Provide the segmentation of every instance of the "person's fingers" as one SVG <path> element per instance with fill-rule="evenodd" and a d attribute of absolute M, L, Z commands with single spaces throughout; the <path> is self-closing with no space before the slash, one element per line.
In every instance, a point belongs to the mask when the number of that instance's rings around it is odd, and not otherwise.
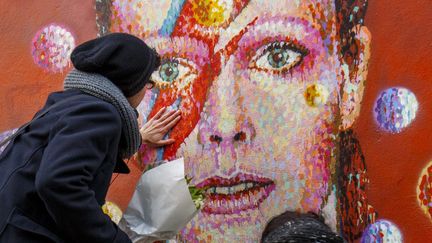
<path fill-rule="evenodd" d="M 164 107 L 160 109 L 156 114 L 156 115 L 151 118 L 151 120 L 155 120 L 160 118 L 164 113 L 166 109 L 166 107 Z"/>
<path fill-rule="evenodd" d="M 179 116 L 177 117 L 169 123 L 163 128 L 163 131 L 168 131 L 173 127 L 180 121 L 181 117 Z"/>
<path fill-rule="evenodd" d="M 161 118 L 159 121 L 158 125 L 156 126 L 160 127 L 164 127 L 165 126 L 172 121 L 178 117 L 180 117 L 181 113 L 180 111 L 177 111 L 173 113 L 169 116 L 164 119 Z"/>
<path fill-rule="evenodd" d="M 158 144 L 155 145 L 160 146 L 164 146 L 169 145 L 175 142 L 175 139 L 165 139 L 167 140 L 162 140 L 156 143 Z"/>
<path fill-rule="evenodd" d="M 179 112 L 175 110 L 171 110 L 166 112 L 157 120 L 162 121 L 164 121 L 165 120 L 173 114 L 176 114 L 174 113 Z"/>
<path fill-rule="evenodd" d="M 153 122 L 154 121 L 150 120 L 148 121 L 145 123 L 144 123 L 140 129 L 141 132 L 147 131 L 150 126 L 151 126 Z"/>

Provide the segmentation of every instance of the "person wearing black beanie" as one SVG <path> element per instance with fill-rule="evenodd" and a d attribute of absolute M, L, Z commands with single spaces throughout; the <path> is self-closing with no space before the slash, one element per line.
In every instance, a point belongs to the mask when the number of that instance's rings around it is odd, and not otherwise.
<path fill-rule="evenodd" d="M 140 91 L 149 80 L 150 76 L 155 69 L 159 67 L 160 63 L 160 59 L 156 51 L 147 46 L 142 40 L 132 35 L 121 33 L 115 33 L 89 41 L 82 44 L 75 48 L 71 54 L 71 60 L 75 68 L 83 72 L 98 73 L 109 79 L 113 83 L 121 90 L 126 97 L 131 97 Z"/>
<path fill-rule="evenodd" d="M 159 55 L 142 40 L 132 35 L 121 33 L 113 33 L 84 43 L 75 48 L 70 56 L 74 68 L 67 75 L 64 81 L 64 90 L 50 94 L 45 105 L 35 116 L 32 121 L 21 127 L 14 135 L 7 139 L 9 143 L 0 157 L 0 242 L 131 242 L 127 235 L 117 227 L 101 209 L 108 189 L 113 172 L 128 173 L 129 169 L 123 160 L 132 156 L 138 149 L 142 143 L 155 147 L 167 145 L 173 143 L 174 139 L 164 139 L 165 134 L 180 120 L 180 112 L 162 109 L 139 130 L 136 109 L 147 91 L 154 86 L 150 75 L 158 69 L 161 61 Z"/>
<path fill-rule="evenodd" d="M 271 219 L 266 226 L 262 234 L 261 243 L 334 243 L 343 243 L 347 242 L 343 238 L 332 231 L 325 223 L 323 217 L 311 212 L 307 213 L 303 213 L 290 211 L 287 211 Z"/>

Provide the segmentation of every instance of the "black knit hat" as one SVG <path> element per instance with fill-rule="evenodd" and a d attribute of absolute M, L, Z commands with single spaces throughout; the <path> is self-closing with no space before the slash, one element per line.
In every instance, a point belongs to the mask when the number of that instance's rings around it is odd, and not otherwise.
<path fill-rule="evenodd" d="M 93 73 L 98 73 L 106 77 L 120 89 L 126 97 L 130 97 L 138 93 L 145 85 L 148 82 L 151 75 L 160 64 L 160 59 L 157 53 L 149 47 L 140 39 L 132 35 L 124 33 L 113 33 L 86 42 L 76 47 L 71 54 L 71 60 L 75 68 L 81 71 Z"/>
<path fill-rule="evenodd" d="M 288 211 L 275 217 L 268 223 L 262 234 L 261 243 L 277 243 L 281 242 L 304 243 L 345 243 L 344 239 L 332 231 L 324 222 L 324 218 L 313 213 L 303 213 Z"/>

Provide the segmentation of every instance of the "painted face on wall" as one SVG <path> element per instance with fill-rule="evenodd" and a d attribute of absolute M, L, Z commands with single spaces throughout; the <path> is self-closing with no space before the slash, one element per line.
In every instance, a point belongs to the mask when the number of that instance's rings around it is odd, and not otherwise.
<path fill-rule="evenodd" d="M 258 241 L 265 224 L 274 216 L 288 210 L 321 213 L 325 210 L 330 223 L 336 224 L 336 206 L 331 197 L 334 187 L 333 178 L 337 156 L 338 132 L 351 126 L 358 113 L 366 74 L 369 37 L 364 26 L 356 32 L 362 48 L 355 76 L 351 75 L 348 67 L 339 56 L 339 46 L 335 20 L 335 9 L 333 1 L 243 1 L 239 0 L 201 1 L 129 1 L 120 0 L 112 2 L 111 31 L 124 31 L 141 36 L 160 53 L 163 61 L 159 71 L 153 74 L 153 78 L 162 88 L 146 96 L 141 108 L 145 116 L 152 117 L 161 107 L 174 104 L 182 110 L 183 119 L 170 133 L 177 141 L 174 145 L 158 151 L 141 151 L 146 162 L 177 157 L 185 157 L 186 174 L 194 178 L 192 183 L 207 190 L 207 200 L 202 210 L 182 232 L 182 237 L 188 241 Z M 152 9 L 152 14 L 145 10 Z"/>

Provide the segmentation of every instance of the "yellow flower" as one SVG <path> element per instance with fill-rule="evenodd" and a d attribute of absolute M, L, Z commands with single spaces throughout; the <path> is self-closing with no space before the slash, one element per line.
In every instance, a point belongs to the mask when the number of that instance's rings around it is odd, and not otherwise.
<path fill-rule="evenodd" d="M 115 203 L 107 201 L 102 207 L 103 212 L 110 217 L 113 222 L 117 224 L 119 223 L 119 222 L 122 217 L 122 212 L 121 210 Z"/>

